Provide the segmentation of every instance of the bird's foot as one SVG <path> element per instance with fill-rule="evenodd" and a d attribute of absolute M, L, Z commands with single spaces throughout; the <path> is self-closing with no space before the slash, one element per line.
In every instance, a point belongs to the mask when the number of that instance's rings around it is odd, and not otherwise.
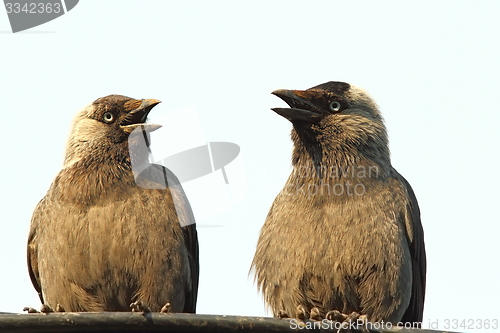
<path fill-rule="evenodd" d="M 340 323 L 339 328 L 337 332 L 342 333 L 352 332 L 352 330 L 360 330 L 363 332 L 368 332 L 366 327 L 367 319 L 367 315 L 362 315 L 357 312 L 353 312 L 348 315 L 341 312 L 337 310 L 332 310 L 326 314 L 326 319 L 336 322 Z"/>
<path fill-rule="evenodd" d="M 338 322 L 343 322 L 347 317 L 348 316 L 344 314 L 337 310 L 331 310 L 333 311 L 329 311 L 326 315 L 326 319 L 331 321 Z"/>
<path fill-rule="evenodd" d="M 295 314 L 295 318 L 296 318 L 303 321 L 307 319 L 308 317 L 312 320 L 317 321 L 321 321 L 323 318 L 321 314 L 321 310 L 317 307 L 313 307 L 310 311 L 308 316 L 308 312 L 306 309 L 303 305 L 298 305 L 296 308 Z M 290 318 L 290 316 L 287 312 L 283 310 L 279 310 L 276 315 L 277 317 L 281 319 L 285 319 Z"/>
<path fill-rule="evenodd" d="M 321 321 L 323 318 L 321 314 L 321 310 L 317 307 L 313 307 L 310 312 L 310 316 L 309 316 L 311 320 L 317 321 Z"/>
<path fill-rule="evenodd" d="M 160 312 L 163 313 L 169 313 L 171 309 L 171 305 L 170 303 L 166 303 L 161 309 Z"/>
<path fill-rule="evenodd" d="M 25 311 L 29 313 L 44 313 L 46 314 L 54 312 L 65 312 L 65 310 L 63 306 L 59 304 L 56 305 L 56 307 L 55 311 L 50 306 L 46 304 L 42 304 L 40 311 L 39 311 L 32 307 L 27 307 L 23 308 L 23 311 Z"/>
<path fill-rule="evenodd" d="M 25 307 L 24 306 L 23 311 L 26 311 L 28 313 L 40 313 L 39 311 L 32 307 Z"/>
<path fill-rule="evenodd" d="M 304 306 L 302 305 L 298 305 L 296 309 L 296 318 L 303 321 L 307 318 L 307 312 Z"/>
<path fill-rule="evenodd" d="M 140 312 L 147 313 L 152 312 L 150 308 L 146 305 L 142 303 L 143 302 L 139 300 L 130 304 L 130 308 L 132 309 L 132 312 Z"/>
<path fill-rule="evenodd" d="M 287 312 L 283 310 L 279 310 L 277 314 L 277 317 L 281 319 L 283 319 L 290 318 L 290 317 Z"/>
<path fill-rule="evenodd" d="M 44 303 L 41 307 L 40 312 L 43 313 L 47 314 L 50 313 L 55 312 L 49 305 L 45 304 Z"/>

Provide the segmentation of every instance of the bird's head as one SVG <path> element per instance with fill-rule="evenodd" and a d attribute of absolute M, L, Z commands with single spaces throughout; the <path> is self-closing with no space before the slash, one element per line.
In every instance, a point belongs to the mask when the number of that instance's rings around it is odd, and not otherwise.
<path fill-rule="evenodd" d="M 310 153 L 316 145 L 318 154 L 323 155 L 325 151 L 353 151 L 370 154 L 372 149 L 383 152 L 389 158 L 387 133 L 382 116 L 376 104 L 364 90 L 344 82 L 330 81 L 305 90 L 277 90 L 271 93 L 283 99 L 290 108 L 273 108 L 273 110 L 293 123 L 292 137 L 296 147 L 306 145 Z"/>
<path fill-rule="evenodd" d="M 356 145 L 356 143 L 363 144 L 369 143 L 370 140 L 374 140 L 383 145 L 387 145 L 387 135 L 382 116 L 376 104 L 365 91 L 355 86 L 342 82 L 331 81 L 305 90 L 289 90 L 281 89 L 273 91 L 273 94 L 285 101 L 290 108 L 273 108 L 272 110 L 291 121 L 298 135 L 324 145 L 344 145 L 348 143 Z"/>
<path fill-rule="evenodd" d="M 85 157 L 91 155 L 95 158 L 98 156 L 109 156 L 109 154 L 123 154 L 123 151 L 128 150 L 128 145 L 127 141 L 133 130 L 139 127 L 144 127 L 148 133 L 161 127 L 160 125 L 150 124 L 146 124 L 147 117 L 152 108 L 161 102 L 155 99 L 145 99 L 139 100 L 124 96 L 118 95 L 110 95 L 98 99 L 81 110 L 74 119 L 68 144 L 66 151 L 65 166 L 71 165 Z"/>
<path fill-rule="evenodd" d="M 347 83 L 331 81 L 305 90 L 289 90 L 281 89 L 271 92 L 285 101 L 291 108 L 272 108 L 275 112 L 293 122 L 303 121 L 309 123 L 318 123 L 322 120 L 337 115 L 356 115 L 376 121 L 382 119 L 377 106 L 373 100 L 361 89 Z"/>

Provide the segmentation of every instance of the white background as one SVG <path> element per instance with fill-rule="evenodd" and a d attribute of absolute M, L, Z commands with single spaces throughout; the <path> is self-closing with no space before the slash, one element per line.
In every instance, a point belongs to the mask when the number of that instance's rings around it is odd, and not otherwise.
<path fill-rule="evenodd" d="M 26 264 L 26 241 L 32 210 L 45 193 L 61 166 L 69 125 L 75 113 L 84 105 L 110 93 L 163 100 L 152 113 L 196 105 L 207 141 L 227 141 L 239 144 L 247 178 L 248 194 L 240 205 L 212 219 L 199 222 L 201 265 L 198 313 L 265 316 L 265 308 L 248 272 L 259 232 L 271 203 L 290 173 L 291 143 L 289 137 L 290 123 L 269 109 L 286 104 L 269 93 L 277 88 L 304 89 L 334 79 L 364 87 L 380 105 L 389 131 L 393 165 L 411 182 L 420 204 L 428 258 L 427 292 L 423 327 L 438 320 L 443 330 L 446 319 L 500 319 L 498 303 L 500 288 L 498 282 L 499 186 L 500 60 L 500 5 L 493 1 L 349 1 L 209 1 L 165 1 L 85 0 L 63 17 L 21 33 L 11 34 L 7 14 L 0 11 L 0 123 L 1 167 L 0 246 L 0 311 L 20 312 L 24 306 L 39 306 L 39 301 L 29 279 Z M 472 331 L 458 326 L 454 331 Z"/>

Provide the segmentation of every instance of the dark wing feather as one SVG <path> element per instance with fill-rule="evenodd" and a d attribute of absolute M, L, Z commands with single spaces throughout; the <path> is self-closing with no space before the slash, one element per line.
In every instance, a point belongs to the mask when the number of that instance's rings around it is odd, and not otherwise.
<path fill-rule="evenodd" d="M 407 180 L 399 174 L 398 177 L 408 192 L 409 205 L 406 216 L 406 226 L 409 239 L 409 246 L 412 259 L 412 271 L 413 275 L 412 294 L 409 305 L 401 321 L 404 323 L 422 323 L 425 294 L 426 280 L 426 257 L 424 241 L 424 235 L 420 217 L 420 212 L 417 200 L 413 190 Z"/>
<path fill-rule="evenodd" d="M 37 249 L 36 238 L 36 228 L 38 224 L 41 217 L 39 207 L 42 203 L 44 199 L 42 199 L 35 210 L 32 218 L 31 227 L 30 233 L 28 238 L 27 255 L 27 259 L 29 275 L 33 285 L 38 294 L 42 304 L 44 304 L 40 283 L 38 267 Z"/>
<path fill-rule="evenodd" d="M 196 306 L 198 290 L 199 278 L 199 254 L 198 239 L 196 227 L 196 224 L 193 223 L 183 228 L 184 235 L 185 241 L 189 255 L 191 275 L 192 287 L 191 291 L 187 292 L 186 298 L 186 302 L 184 308 L 184 312 L 189 313 L 196 313 Z"/>
<path fill-rule="evenodd" d="M 199 251 L 198 238 L 194 215 L 187 197 L 177 177 L 167 168 L 161 166 L 170 188 L 173 197 L 176 203 L 177 214 L 178 213 L 184 236 L 184 241 L 189 255 L 189 259 L 191 283 L 191 290 L 186 291 L 186 300 L 184 308 L 184 312 L 189 313 L 196 313 L 196 306 L 199 281 Z"/>

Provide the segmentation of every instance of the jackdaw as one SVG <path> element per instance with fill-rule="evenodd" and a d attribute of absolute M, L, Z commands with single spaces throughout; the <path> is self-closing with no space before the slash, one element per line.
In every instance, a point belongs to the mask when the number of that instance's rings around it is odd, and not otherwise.
<path fill-rule="evenodd" d="M 28 243 L 28 264 L 30 277 L 44 305 L 69 311 L 130 311 L 130 306 L 146 310 L 196 313 L 199 271 L 197 231 L 191 207 L 175 175 L 162 166 L 147 163 L 148 151 L 134 148 L 139 146 L 137 137 L 131 140 L 134 129 L 148 141 L 149 133 L 161 126 L 146 123 L 148 112 L 161 101 L 153 99 L 138 100 L 120 95 L 110 95 L 96 100 L 78 113 L 74 121 L 67 146 L 63 168 L 56 177 L 44 198 L 38 204 L 32 217 Z M 131 158 L 148 166 L 135 174 Z"/>
<path fill-rule="evenodd" d="M 380 112 L 374 101 L 361 89 L 344 82 L 329 82 L 304 90 L 277 90 L 272 93 L 285 101 L 291 108 L 272 108 L 275 112 L 289 120 L 293 126 L 291 136 L 294 146 L 292 158 L 293 170 L 286 184 L 273 203 L 261 231 L 252 265 L 258 287 L 275 316 L 301 317 L 314 315 L 342 321 L 356 319 L 363 315 L 364 322 L 419 323 L 422 319 L 425 292 L 426 260 L 423 234 L 418 203 L 410 184 L 391 166 L 387 132 Z"/>

